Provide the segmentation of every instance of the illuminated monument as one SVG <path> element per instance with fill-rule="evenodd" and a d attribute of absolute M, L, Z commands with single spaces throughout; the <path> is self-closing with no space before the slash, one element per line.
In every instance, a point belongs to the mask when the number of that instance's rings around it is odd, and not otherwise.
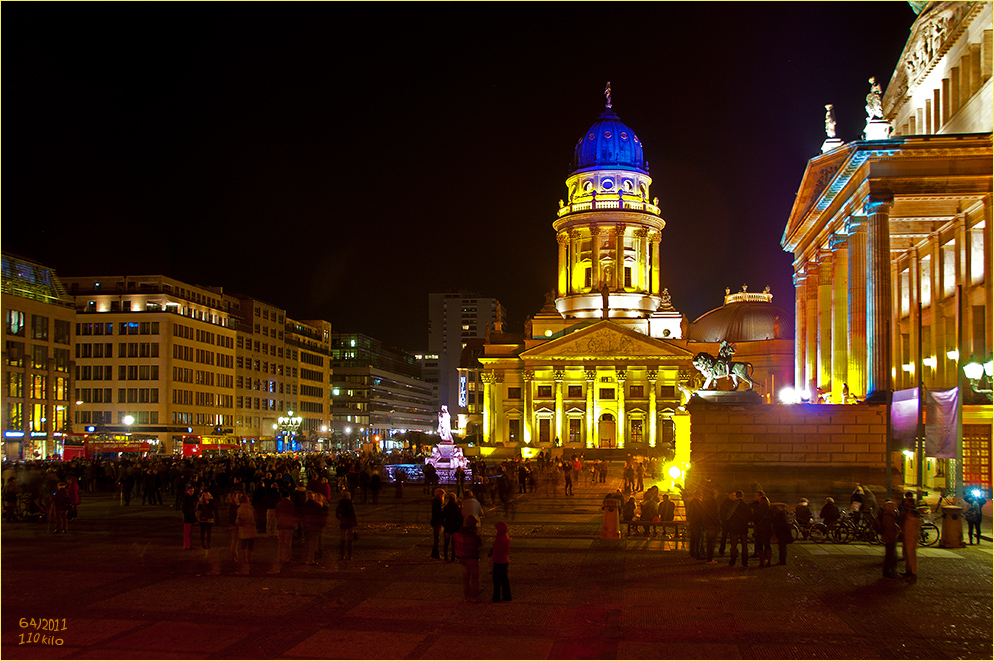
<path fill-rule="evenodd" d="M 788 322 L 777 327 L 789 334 L 714 338 L 693 344 L 686 336 L 693 329 L 672 304 L 668 289 L 662 285 L 660 246 L 666 224 L 650 191 L 652 181 L 639 136 L 614 112 L 608 84 L 604 111 L 576 143 L 572 168 L 566 180 L 567 193 L 552 224 L 558 241 L 558 276 L 555 290 L 548 293 L 546 305 L 525 323 L 525 336 L 491 332 L 480 354 L 460 369 L 460 375 L 482 380 L 482 412 L 473 416 L 461 408 L 460 423 L 478 425 L 484 446 L 496 442 L 523 448 L 624 449 L 633 452 L 672 448 L 677 463 L 689 462 L 689 415 L 681 409 L 682 389 L 699 377 L 691 362 L 699 351 L 717 351 L 720 338 L 736 342 L 739 356 L 746 356 L 756 367 L 757 390 L 766 397 L 791 372 L 792 354 Z M 781 356 L 779 373 L 753 355 Z"/>

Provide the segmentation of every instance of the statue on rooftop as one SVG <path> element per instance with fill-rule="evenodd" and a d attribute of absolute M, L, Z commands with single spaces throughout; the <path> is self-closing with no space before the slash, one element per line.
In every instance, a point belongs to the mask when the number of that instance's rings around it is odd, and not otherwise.
<path fill-rule="evenodd" d="M 866 104 L 865 108 L 868 116 L 868 120 L 883 119 L 883 113 L 881 99 L 882 90 L 880 86 L 876 81 L 875 77 L 870 77 L 868 81 L 871 87 L 870 92 L 866 97 Z"/>
<path fill-rule="evenodd" d="M 605 88 L 604 92 L 606 99 L 606 108 L 612 108 L 611 91 L 611 86 L 610 81 L 608 81 Z"/>
<path fill-rule="evenodd" d="M 834 104 L 828 104 L 824 106 L 826 110 L 825 121 L 825 129 L 828 138 L 836 138 L 836 121 L 834 111 Z"/>

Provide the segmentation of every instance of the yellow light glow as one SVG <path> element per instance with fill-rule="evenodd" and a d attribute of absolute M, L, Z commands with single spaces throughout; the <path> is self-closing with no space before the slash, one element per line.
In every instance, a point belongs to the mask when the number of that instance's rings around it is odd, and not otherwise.
<path fill-rule="evenodd" d="M 910 373 L 914 373 L 915 369 L 915 367 L 913 363 L 908 363 L 901 366 L 903 371 L 906 372 Z"/>
<path fill-rule="evenodd" d="M 671 478 L 675 480 L 680 478 L 682 474 L 681 470 L 678 466 L 674 465 L 668 469 L 668 474 Z"/>
<path fill-rule="evenodd" d="M 947 358 L 954 361 L 958 361 L 959 357 L 959 352 L 955 349 L 946 352 Z"/>
<path fill-rule="evenodd" d="M 937 359 L 935 356 L 931 356 L 922 360 L 924 365 L 932 369 L 936 369 L 937 363 Z"/>

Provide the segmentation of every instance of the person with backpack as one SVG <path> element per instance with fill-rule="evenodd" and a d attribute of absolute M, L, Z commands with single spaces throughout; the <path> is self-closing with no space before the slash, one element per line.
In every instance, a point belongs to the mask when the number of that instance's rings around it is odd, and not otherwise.
<path fill-rule="evenodd" d="M 981 532 L 981 526 L 983 518 L 983 507 L 987 502 L 978 490 L 964 499 L 969 504 L 964 513 L 964 517 L 968 524 L 967 543 L 972 546 L 975 535 L 977 545 L 980 546 Z"/>

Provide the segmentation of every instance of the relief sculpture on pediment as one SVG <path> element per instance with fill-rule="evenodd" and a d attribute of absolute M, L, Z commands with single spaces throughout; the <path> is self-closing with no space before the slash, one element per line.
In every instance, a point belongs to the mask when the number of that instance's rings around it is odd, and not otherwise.
<path fill-rule="evenodd" d="M 631 353 L 635 346 L 632 339 L 608 330 L 602 330 L 587 337 L 579 339 L 566 345 L 559 351 L 564 354 L 585 355 L 614 355 Z"/>

